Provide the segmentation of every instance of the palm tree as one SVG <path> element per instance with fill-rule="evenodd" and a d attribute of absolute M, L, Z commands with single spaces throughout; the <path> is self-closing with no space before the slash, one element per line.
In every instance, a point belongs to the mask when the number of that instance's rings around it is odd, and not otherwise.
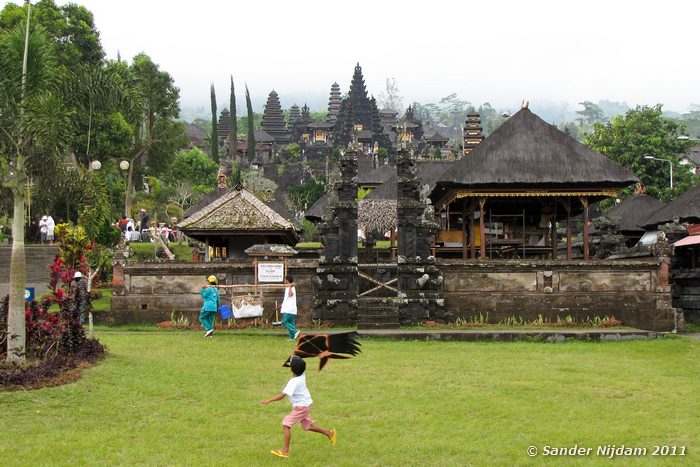
<path fill-rule="evenodd" d="M 28 29 L 29 10 L 26 24 L 0 33 L 0 129 L 0 156 L 7 158 L 10 165 L 10 175 L 3 181 L 11 190 L 13 198 L 12 246 L 7 341 L 7 361 L 23 362 L 25 358 L 26 330 L 24 307 L 24 291 L 26 284 L 26 271 L 24 246 L 25 226 L 25 203 L 29 177 L 36 173 L 56 167 L 64 153 L 71 130 L 71 112 L 57 93 L 53 52 L 46 35 L 40 28 Z"/>

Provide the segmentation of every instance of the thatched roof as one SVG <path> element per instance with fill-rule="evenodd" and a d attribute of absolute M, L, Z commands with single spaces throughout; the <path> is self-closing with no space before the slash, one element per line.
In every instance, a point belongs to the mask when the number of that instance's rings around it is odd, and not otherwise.
<path fill-rule="evenodd" d="M 183 218 L 187 218 L 198 211 L 202 209 L 230 191 L 230 188 L 216 188 L 208 193 L 197 203 L 186 210 L 183 214 Z"/>
<path fill-rule="evenodd" d="M 429 161 L 417 163 L 417 174 L 421 184 L 427 184 L 431 190 L 435 187 L 436 181 L 447 171 L 455 165 L 454 161 Z M 396 200 L 398 187 L 396 174 L 394 171 L 394 175 L 381 185 L 368 194 L 364 199 L 369 200 Z"/>
<path fill-rule="evenodd" d="M 449 138 L 448 137 L 441 134 L 437 129 L 433 129 L 432 133 L 428 133 L 424 134 L 423 138 L 425 141 L 438 142 L 448 142 Z"/>
<path fill-rule="evenodd" d="M 215 232 L 270 231 L 281 231 L 294 232 L 294 225 L 285 219 L 261 201 L 251 192 L 244 188 L 235 188 L 192 214 L 178 224 L 178 228 L 187 234 L 208 231 Z"/>
<path fill-rule="evenodd" d="M 601 154 L 590 149 L 533 114 L 529 109 L 524 108 L 510 118 L 479 145 L 467 156 L 462 158 L 439 178 L 436 188 L 432 195 L 433 199 L 439 198 L 448 188 L 559 188 L 622 188 L 638 181 L 634 174 Z"/>
<path fill-rule="evenodd" d="M 255 244 L 244 251 L 250 256 L 292 256 L 298 252 L 289 245 L 279 244 Z"/>
<path fill-rule="evenodd" d="M 307 219 L 313 222 L 322 220 L 325 211 L 328 204 L 329 197 L 328 194 L 325 194 L 320 198 L 310 207 L 305 211 L 304 216 Z"/>
<path fill-rule="evenodd" d="M 658 225 L 671 222 L 677 217 L 682 222 L 689 222 L 696 223 L 700 222 L 700 186 L 689 190 L 678 198 L 652 214 L 647 220 L 644 225 L 648 228 L 652 228 Z"/>
<path fill-rule="evenodd" d="M 386 164 L 378 167 L 367 174 L 359 176 L 359 186 L 378 186 L 385 182 L 392 177 L 396 175 L 396 166 L 392 164 Z"/>
<path fill-rule="evenodd" d="M 365 225 L 367 232 L 376 231 L 384 232 L 397 226 L 397 193 L 398 187 L 396 174 L 391 178 L 368 194 L 364 199 L 358 202 L 358 225 Z M 437 178 L 455 162 L 432 162 L 418 162 L 417 167 L 417 174 L 421 184 L 426 184 L 432 189 Z"/>
<path fill-rule="evenodd" d="M 653 197 L 643 194 L 639 194 L 625 200 L 621 203 L 615 206 L 605 213 L 606 217 L 619 220 L 620 224 L 620 231 L 637 232 L 644 232 L 643 224 L 644 226 L 652 214 L 666 205 L 663 202 Z"/>

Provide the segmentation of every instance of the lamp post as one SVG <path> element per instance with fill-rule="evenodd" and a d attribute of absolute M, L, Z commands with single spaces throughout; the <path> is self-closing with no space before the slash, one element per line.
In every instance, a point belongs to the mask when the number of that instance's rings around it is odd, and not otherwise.
<path fill-rule="evenodd" d="M 670 171 L 670 187 L 672 190 L 673 186 L 673 166 L 672 161 L 666 159 L 658 158 L 651 156 L 648 155 L 643 157 L 646 159 L 660 161 L 669 163 Z"/>
<path fill-rule="evenodd" d="M 124 212 L 126 217 L 129 218 L 129 191 L 130 187 L 128 185 L 128 178 L 127 172 L 130 166 L 129 162 L 126 160 L 122 160 L 119 164 L 120 169 L 123 171 L 125 178 L 125 208 Z"/>

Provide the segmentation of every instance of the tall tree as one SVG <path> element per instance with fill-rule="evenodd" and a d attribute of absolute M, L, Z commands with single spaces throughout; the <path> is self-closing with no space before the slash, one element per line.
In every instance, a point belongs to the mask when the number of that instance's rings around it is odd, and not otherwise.
<path fill-rule="evenodd" d="M 684 133 L 684 127 L 671 120 L 662 117 L 662 108 L 660 104 L 653 107 L 639 106 L 629 111 L 624 115 L 613 117 L 610 124 L 604 125 L 599 123 L 595 125 L 593 134 L 586 135 L 584 140 L 586 145 L 633 171 L 645 186 L 650 195 L 667 201 L 685 190 L 695 181 L 688 170 L 680 170 L 679 157 L 689 146 L 689 141 L 677 138 Z M 674 189 L 670 188 L 670 165 L 674 166 Z M 647 157 L 661 159 L 662 161 L 647 159 Z"/>
<path fill-rule="evenodd" d="M 75 3 L 68 3 L 62 6 L 57 6 L 53 0 L 40 0 L 32 9 L 33 22 L 43 27 L 54 49 L 57 65 L 64 66 L 69 69 L 81 65 L 97 66 L 103 62 L 104 52 L 101 45 L 99 34 L 95 26 L 93 14 L 86 8 Z M 20 6 L 9 2 L 0 13 L 0 28 L 9 30 L 22 23 L 26 15 L 26 5 Z"/>
<path fill-rule="evenodd" d="M 212 159 L 216 162 L 220 161 L 219 160 L 219 155 L 218 151 L 219 149 L 218 130 L 217 126 L 218 120 L 216 98 L 214 84 L 212 83 L 210 87 L 211 113 L 211 122 L 210 151 Z"/>
<path fill-rule="evenodd" d="M 602 123 L 605 119 L 604 113 L 600 106 L 590 101 L 586 101 L 578 103 L 585 108 L 576 112 L 580 117 L 576 119 L 583 125 L 586 125 L 590 127 L 597 123 Z"/>
<path fill-rule="evenodd" d="M 382 110 L 388 109 L 398 113 L 402 112 L 404 110 L 403 103 L 403 98 L 400 93 L 396 80 L 392 77 L 386 79 L 386 89 L 379 94 L 379 105 Z"/>
<path fill-rule="evenodd" d="M 26 271 L 24 246 L 25 226 L 25 201 L 30 176 L 35 173 L 56 168 L 68 143 L 66 136 L 70 134 L 71 113 L 54 89 L 54 56 L 50 42 L 41 28 L 29 28 L 31 8 L 27 8 L 26 23 L 0 33 L 0 129 L 0 155 L 10 164 L 9 175 L 2 181 L 11 191 L 13 197 L 12 248 L 10 271 L 9 304 L 7 339 L 7 360 L 21 362 L 25 360 L 26 328 L 24 309 L 24 288 L 26 284 Z"/>
<path fill-rule="evenodd" d="M 245 86 L 246 90 L 247 121 L 248 128 L 247 143 L 247 157 L 249 161 L 253 160 L 255 156 L 255 147 L 256 145 L 254 131 L 254 116 L 249 91 L 246 84 Z"/>
<path fill-rule="evenodd" d="M 228 132 L 228 155 L 233 172 L 233 167 L 236 161 L 237 141 L 237 117 L 235 91 L 233 78 L 231 75 L 230 92 L 230 118 Z"/>
<path fill-rule="evenodd" d="M 150 57 L 144 54 L 135 55 L 131 67 L 120 69 L 125 74 L 124 79 L 132 82 L 138 101 L 129 123 L 133 126 L 134 139 L 126 159 L 129 163 L 127 175 L 127 190 L 125 198 L 125 212 L 130 214 L 131 204 L 131 194 L 133 183 L 133 176 L 137 165 L 141 164 L 144 156 L 157 152 L 155 146 L 166 147 L 173 144 L 173 131 L 184 127 L 176 125 L 174 121 L 179 115 L 179 89 L 175 87 L 172 77 L 165 71 L 160 70 L 158 65 L 153 62 Z M 169 155 L 174 155 L 175 148 L 171 148 Z"/>

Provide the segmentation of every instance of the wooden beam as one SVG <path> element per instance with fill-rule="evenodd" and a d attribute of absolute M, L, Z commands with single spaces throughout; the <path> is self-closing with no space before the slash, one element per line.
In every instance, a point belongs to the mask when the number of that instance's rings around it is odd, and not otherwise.
<path fill-rule="evenodd" d="M 556 261 L 558 252 L 557 250 L 558 244 L 556 220 L 557 218 L 557 199 L 555 199 L 553 205 L 554 203 L 554 208 L 553 217 L 551 223 L 551 230 L 552 252 L 552 259 Z"/>

